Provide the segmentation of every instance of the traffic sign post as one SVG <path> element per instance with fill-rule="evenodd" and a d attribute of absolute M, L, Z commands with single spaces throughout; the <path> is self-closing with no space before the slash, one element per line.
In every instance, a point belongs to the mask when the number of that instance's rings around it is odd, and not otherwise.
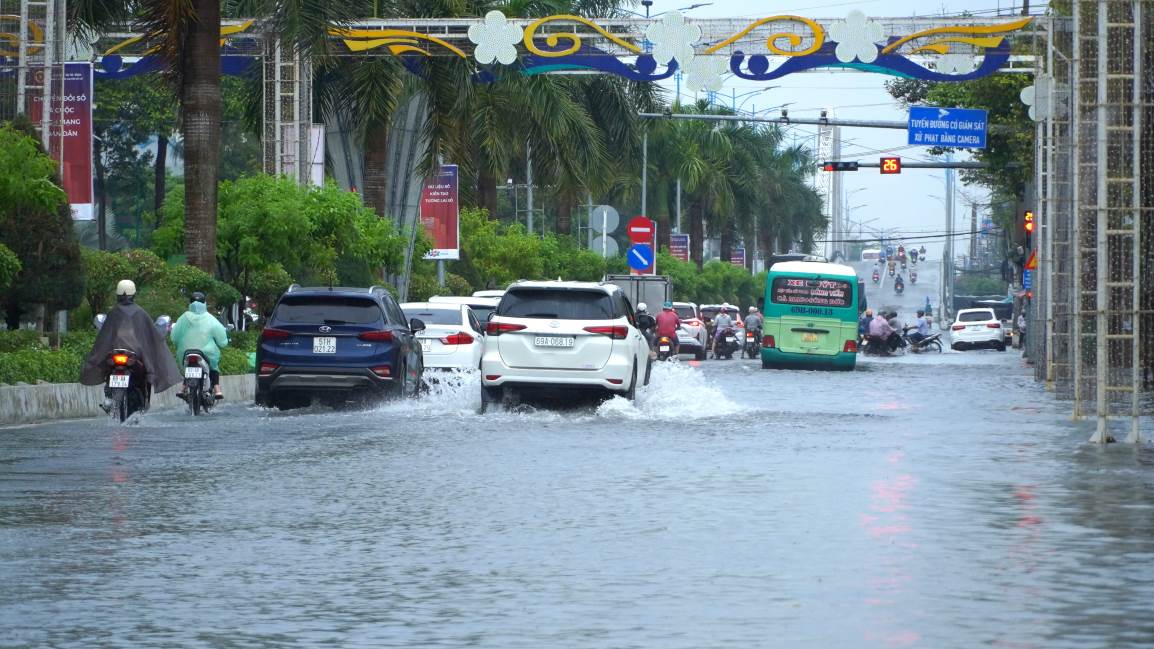
<path fill-rule="evenodd" d="M 627 250 L 627 262 L 634 274 L 656 274 L 655 259 L 655 251 L 657 247 L 656 234 L 656 225 L 654 221 L 644 216 L 636 216 L 627 223 L 626 229 L 628 238 L 634 245 Z M 641 263 L 643 259 L 649 261 L 643 266 L 634 265 Z"/>
<path fill-rule="evenodd" d="M 988 114 L 986 110 L 974 109 L 927 107 L 910 107 L 908 126 L 908 144 L 935 147 L 976 148 L 986 148 L 986 141 Z"/>
<path fill-rule="evenodd" d="M 648 243 L 636 243 L 629 248 L 626 254 L 627 262 L 630 268 L 635 271 L 646 272 L 654 265 L 655 257 L 653 249 Z"/>
<path fill-rule="evenodd" d="M 630 241 L 637 243 L 644 243 L 651 244 L 653 240 L 656 230 L 654 221 L 644 216 L 636 216 L 627 223 L 627 235 Z"/>
<path fill-rule="evenodd" d="M 1024 290 L 1032 290 L 1032 277 L 1033 271 L 1029 270 L 1024 270 L 1023 273 L 1022 285 Z"/>
<path fill-rule="evenodd" d="M 682 261 L 689 261 L 689 254 L 690 240 L 688 234 L 670 234 L 669 251 L 672 256 Z"/>

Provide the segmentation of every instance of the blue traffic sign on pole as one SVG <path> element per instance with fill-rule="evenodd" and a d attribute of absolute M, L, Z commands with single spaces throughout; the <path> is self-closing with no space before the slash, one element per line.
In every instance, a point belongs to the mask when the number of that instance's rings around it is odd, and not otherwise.
<path fill-rule="evenodd" d="M 1028 270 L 1023 270 L 1023 280 L 1022 282 L 1024 290 L 1032 290 L 1032 271 Z"/>
<path fill-rule="evenodd" d="M 628 264 L 630 268 L 640 271 L 648 270 L 654 264 L 654 257 L 653 248 L 647 244 L 634 244 L 628 250 L 626 254 Z"/>
<path fill-rule="evenodd" d="M 910 107 L 908 126 L 908 144 L 934 147 L 985 148 L 987 128 L 987 111 L 980 109 L 945 108 L 933 107 Z"/>

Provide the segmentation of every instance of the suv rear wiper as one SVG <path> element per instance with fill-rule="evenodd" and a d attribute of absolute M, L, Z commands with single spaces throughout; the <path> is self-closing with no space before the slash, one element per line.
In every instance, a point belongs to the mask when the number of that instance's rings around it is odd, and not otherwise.
<path fill-rule="evenodd" d="M 519 317 L 532 318 L 558 318 L 558 315 L 555 313 L 529 313 Z"/>

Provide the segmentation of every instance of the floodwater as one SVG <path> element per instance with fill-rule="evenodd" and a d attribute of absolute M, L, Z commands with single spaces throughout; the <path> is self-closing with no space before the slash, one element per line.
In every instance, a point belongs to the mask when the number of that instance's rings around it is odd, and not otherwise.
<path fill-rule="evenodd" d="M 529 407 L 480 416 L 476 376 L 443 383 L 421 399 L 359 412 L 308 411 L 282 414 L 235 404 L 196 421 L 178 412 L 150 413 L 128 427 L 95 420 L 0 430 L 0 647 L 475 647 L 496 648 L 1007 647 L 1149 647 L 1154 642 L 1154 455 L 1149 446 L 1089 446 L 1090 424 L 1076 422 L 1033 381 L 1013 351 L 865 358 L 855 373 L 764 371 L 753 361 L 662 364 L 634 404 L 619 399 L 560 412 Z"/>

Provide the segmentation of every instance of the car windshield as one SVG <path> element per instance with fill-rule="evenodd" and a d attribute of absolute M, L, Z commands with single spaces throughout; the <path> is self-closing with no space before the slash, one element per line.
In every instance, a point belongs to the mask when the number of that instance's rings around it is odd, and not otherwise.
<path fill-rule="evenodd" d="M 957 319 L 961 322 L 983 322 L 996 319 L 992 311 L 983 310 L 981 311 L 960 312 Z"/>
<path fill-rule="evenodd" d="M 602 291 L 553 289 L 522 289 L 508 291 L 497 310 L 498 315 L 521 318 L 563 319 L 574 320 L 605 320 L 614 318 L 614 311 L 611 297 Z"/>
<path fill-rule="evenodd" d="M 351 324 L 360 325 L 376 323 L 382 319 L 382 310 L 372 299 L 342 296 L 291 296 L 285 298 L 278 306 L 273 317 L 275 321 L 287 324 L 316 324 L 339 325 Z"/>
<path fill-rule="evenodd" d="M 675 306 L 674 310 L 679 319 L 686 320 L 696 318 L 696 315 L 693 308 L 689 306 Z"/>
<path fill-rule="evenodd" d="M 412 319 L 414 318 L 419 319 L 426 325 L 454 325 L 459 326 L 463 324 L 461 312 L 459 308 L 419 308 L 415 309 L 405 308 L 404 312 L 407 318 Z"/>

